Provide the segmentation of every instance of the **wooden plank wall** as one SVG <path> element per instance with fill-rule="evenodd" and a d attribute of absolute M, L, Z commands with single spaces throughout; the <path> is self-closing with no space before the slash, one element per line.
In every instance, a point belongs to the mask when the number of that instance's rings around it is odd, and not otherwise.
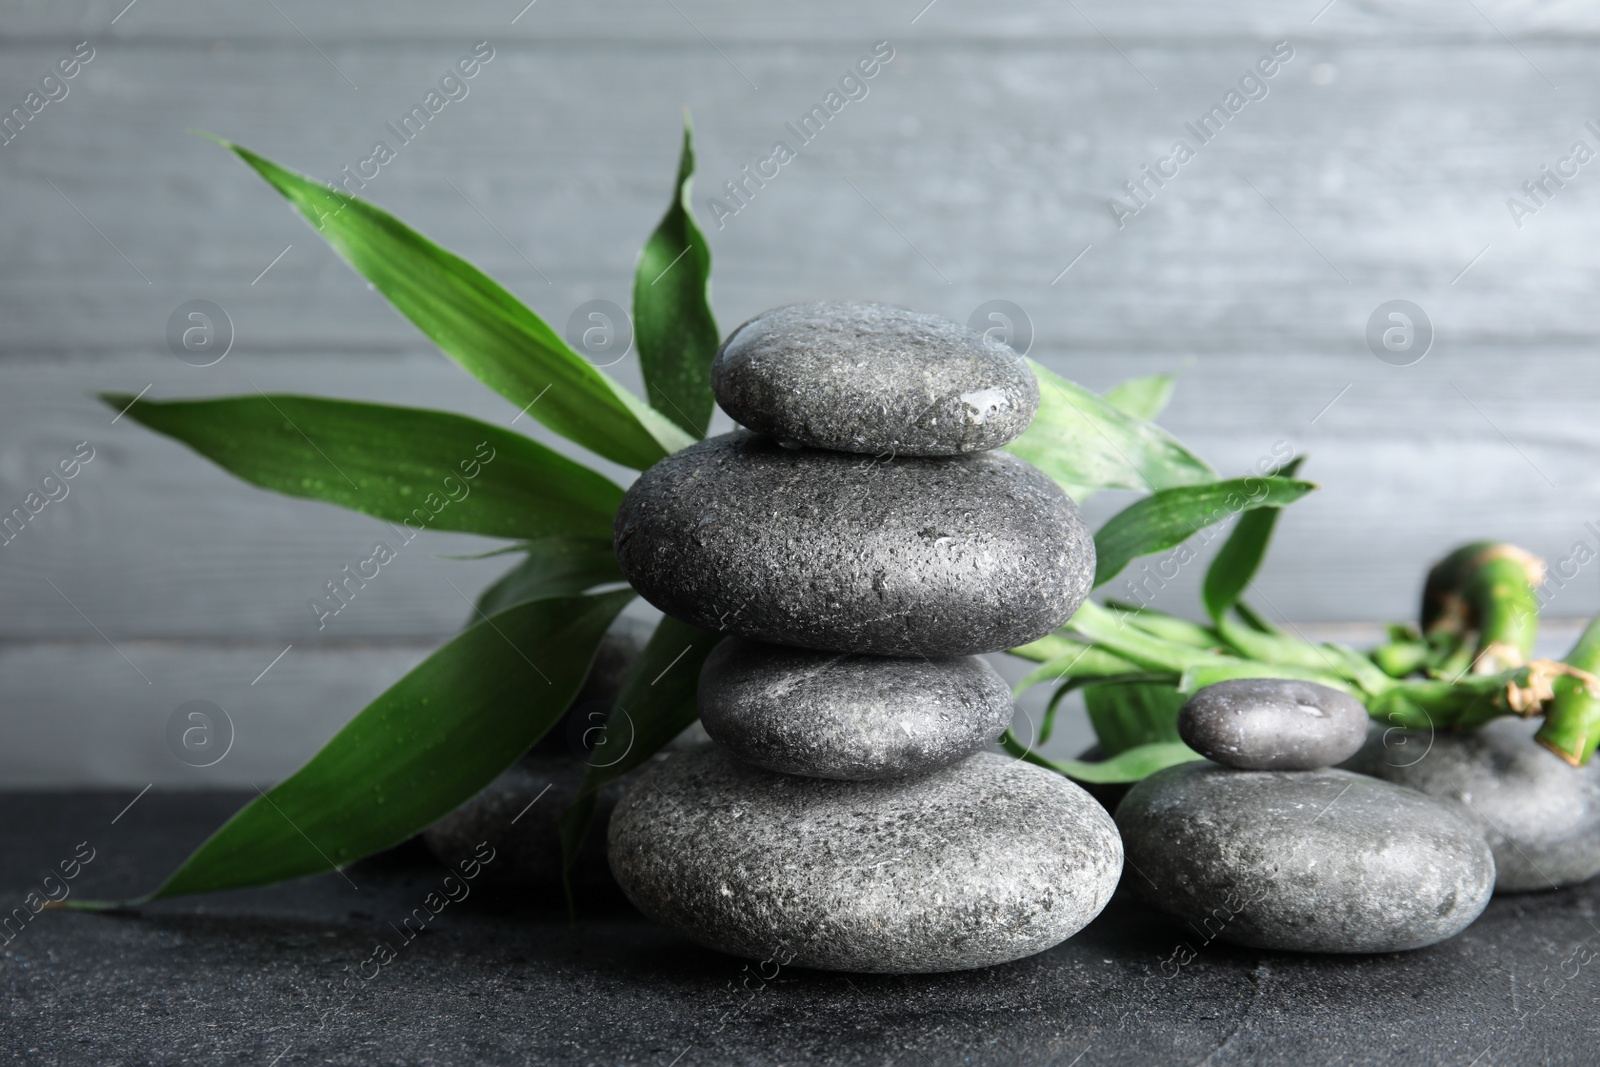
<path fill-rule="evenodd" d="M 699 130 L 697 209 L 714 242 L 716 310 L 725 328 L 778 303 L 829 296 L 883 299 L 966 319 L 985 300 L 1012 300 L 1032 321 L 1034 357 L 1097 389 L 1136 373 L 1183 373 L 1166 425 L 1224 470 L 1243 471 L 1287 441 L 1326 488 L 1290 511 L 1261 588 L 1272 613 L 1310 625 L 1409 617 L 1428 560 L 1469 537 L 1509 537 L 1557 561 L 1580 539 L 1600 549 L 1596 357 L 1600 161 L 1581 167 L 1533 213 L 1514 220 L 1506 202 L 1580 140 L 1600 151 L 1600 4 L 1373 0 L 1197 3 L 1033 0 L 785 3 L 679 0 L 218 4 L 187 0 L 9 1 L 0 15 L 0 113 L 85 40 L 94 58 L 0 153 L 0 510 L 8 510 L 82 440 L 96 451 L 70 488 L 0 554 L 0 783 L 267 782 L 284 773 L 463 620 L 464 602 L 499 566 L 436 558 L 481 547 L 469 537 L 429 537 L 319 634 L 305 601 L 382 532 L 375 521 L 256 492 L 97 405 L 97 389 L 171 396 L 288 390 L 451 408 L 506 423 L 517 413 L 424 344 L 261 183 L 193 130 L 215 132 L 321 178 L 355 165 L 475 42 L 489 41 L 494 59 L 371 181 L 366 194 L 491 271 L 559 328 L 584 300 L 626 302 L 635 253 L 666 203 L 683 106 Z M 760 158 L 880 40 L 894 59 L 720 230 L 707 199 Z M 238 752 L 204 773 L 174 762 L 161 739 L 167 715 L 189 698 L 221 703 L 239 725 Z M 1374 358 L 1363 337 L 1369 314 L 1396 297 L 1424 307 L 1437 336 L 1421 362 L 1400 368 Z M 226 308 L 237 337 L 226 360 L 195 369 L 167 351 L 166 319 L 193 298 Z M 1212 142 L 1199 146 L 1185 130 L 1281 40 L 1294 54 Z M 1121 228 L 1106 202 L 1183 136 L 1198 152 Z M 1573 619 L 1600 609 L 1592 563 L 1550 605 Z M 1163 592 L 1158 606 L 1178 611 L 1194 602 L 1197 566 Z M 1109 495 L 1090 505 L 1097 520 L 1121 503 Z"/>

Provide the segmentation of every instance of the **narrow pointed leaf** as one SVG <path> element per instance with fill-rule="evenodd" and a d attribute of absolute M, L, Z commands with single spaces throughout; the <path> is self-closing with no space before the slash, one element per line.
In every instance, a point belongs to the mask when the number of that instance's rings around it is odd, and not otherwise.
<path fill-rule="evenodd" d="M 1243 515 L 1210 565 L 1203 583 L 1202 599 L 1212 619 L 1221 621 L 1234 606 L 1259 569 L 1267 550 L 1277 520 L 1282 509 L 1278 507 L 1262 507 Z M 1297 457 L 1278 471 L 1279 476 L 1294 477 L 1304 457 Z"/>
<path fill-rule="evenodd" d="M 1092 685 L 1083 689 L 1086 711 L 1102 751 L 1107 757 L 1114 757 L 1128 750 L 1147 744 L 1180 742 L 1177 727 L 1178 712 L 1185 700 L 1173 684 L 1146 682 L 1119 682 Z"/>
<path fill-rule="evenodd" d="M 1031 463 L 1070 492 L 1076 489 L 1118 488 L 1151 491 L 1215 482 L 1216 472 L 1159 427 L 1122 410 L 1108 400 L 1033 363 L 1040 386 L 1040 408 L 1031 426 L 1006 449 Z"/>
<path fill-rule="evenodd" d="M 147 900 L 276 882 L 337 868 L 403 841 L 459 806 L 506 769 L 559 718 L 581 686 L 605 630 L 633 594 L 623 591 L 603 595 L 530 601 L 477 623 L 429 657 L 350 721 L 299 771 L 246 806 L 213 835 Z"/>
<path fill-rule="evenodd" d="M 606 727 L 607 742 L 627 745 L 622 755 L 593 759 L 578 793 L 562 817 L 561 830 L 565 864 L 570 867 L 592 820 L 597 792 L 607 784 L 650 760 L 658 751 L 697 719 L 696 694 L 700 670 L 711 650 L 725 636 L 664 616 L 640 656 L 631 664 Z"/>
<path fill-rule="evenodd" d="M 1095 535 L 1097 559 L 1095 586 L 1101 585 L 1113 578 L 1135 558 L 1175 547 L 1197 532 L 1246 511 L 1266 507 L 1280 507 L 1293 502 L 1317 487 L 1311 483 L 1279 477 L 1248 477 L 1202 485 L 1165 489 L 1138 501 L 1111 518 Z"/>
<path fill-rule="evenodd" d="M 610 538 L 582 538 L 557 536 L 524 543 L 526 557 L 482 593 L 468 624 L 528 600 L 575 595 L 596 586 L 627 581 L 618 567 Z"/>
<path fill-rule="evenodd" d="M 1169 402 L 1176 383 L 1175 375 L 1159 374 L 1126 380 L 1114 386 L 1103 394 L 1105 400 L 1120 410 L 1136 418 L 1152 421 L 1159 416 Z"/>
<path fill-rule="evenodd" d="M 383 210 L 344 191 L 293 172 L 238 145 L 220 141 L 298 208 L 331 246 L 431 340 L 469 372 L 555 432 L 619 464 L 640 469 L 693 442 L 689 436 L 572 350 L 556 332 L 496 281 L 464 259 L 440 247 Z"/>
<path fill-rule="evenodd" d="M 651 405 L 697 439 L 705 436 L 713 409 L 710 369 L 720 338 L 709 303 L 710 252 L 708 243 L 693 218 L 690 206 L 690 185 L 695 163 L 691 126 L 686 114 L 680 163 L 670 207 L 641 252 L 633 283 L 633 318 L 641 369 Z"/>
<path fill-rule="evenodd" d="M 608 539 L 622 490 L 603 476 L 523 436 L 480 421 L 444 412 L 301 396 L 260 394 L 211 400 L 158 402 L 108 394 L 101 399 L 137 422 L 180 441 L 244 481 L 279 493 L 337 504 L 408 528 L 458 531 L 508 538 L 536 538 L 559 533 Z"/>

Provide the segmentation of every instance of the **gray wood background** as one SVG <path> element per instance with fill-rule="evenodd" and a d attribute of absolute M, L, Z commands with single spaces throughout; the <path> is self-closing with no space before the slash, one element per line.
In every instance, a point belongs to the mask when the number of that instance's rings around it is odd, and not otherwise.
<path fill-rule="evenodd" d="M 701 155 L 695 207 L 713 240 L 716 309 L 724 329 L 778 302 L 827 297 L 879 298 L 964 319 L 985 300 L 1012 300 L 1032 321 L 1034 357 L 1093 388 L 1157 370 L 1183 374 L 1165 424 L 1224 471 L 1245 471 L 1282 441 L 1311 457 L 1304 471 L 1325 488 L 1289 513 L 1260 589 L 1269 613 L 1318 629 L 1410 616 L 1427 562 L 1462 540 L 1503 536 L 1559 561 L 1579 539 L 1600 549 L 1596 359 L 1600 160 L 1584 167 L 1518 228 L 1505 203 L 1600 122 L 1600 3 L 1546 2 L 1055 0 L 735 3 L 730 0 L 501 0 L 450 4 L 9 0 L 0 13 L 0 112 L 10 112 L 57 60 L 87 39 L 95 57 L 0 153 L 0 511 L 9 511 L 80 440 L 97 456 L 0 556 L 0 783 L 264 783 L 284 774 L 464 620 L 465 603 L 503 564 L 436 558 L 483 547 L 472 538 L 430 535 L 318 634 L 305 600 L 382 532 L 376 521 L 256 491 L 97 405 L 97 389 L 175 396 L 283 390 L 444 407 L 507 423 L 517 413 L 424 343 L 263 184 L 193 130 L 213 131 L 321 178 L 356 163 L 474 42 L 491 41 L 495 57 L 364 193 L 491 271 L 559 329 L 577 304 L 600 297 L 625 305 L 636 251 L 666 204 L 683 106 L 694 113 Z M 1281 39 L 1295 48 L 1280 74 L 1121 230 L 1105 205 Z M 721 231 L 705 199 L 759 158 L 877 41 L 894 60 Z M 238 728 L 230 758 L 203 772 L 175 762 L 162 735 L 172 709 L 191 698 L 218 702 Z M 167 351 L 167 316 L 193 298 L 226 308 L 237 339 L 221 364 L 194 369 Z M 1363 337 L 1369 314 L 1395 297 L 1424 307 L 1437 336 L 1424 360 L 1401 368 L 1375 359 Z M 1550 614 L 1571 621 L 1600 609 L 1594 562 L 1551 600 Z M 1197 566 L 1162 593 L 1158 607 L 1189 610 Z M 1089 509 L 1098 520 L 1123 503 L 1108 494 Z M 637 386 L 631 359 L 612 369 Z"/>

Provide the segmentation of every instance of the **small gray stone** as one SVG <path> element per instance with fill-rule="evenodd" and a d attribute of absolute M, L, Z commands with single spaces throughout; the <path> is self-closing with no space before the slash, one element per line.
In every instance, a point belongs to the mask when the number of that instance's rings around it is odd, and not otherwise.
<path fill-rule="evenodd" d="M 889 778 L 926 772 L 969 756 L 997 738 L 1010 723 L 1014 709 L 1009 686 L 987 662 L 976 656 L 932 659 L 905 659 L 813 651 L 730 637 L 715 648 L 701 670 L 697 706 L 708 735 L 748 762 L 773 771 L 824 778 L 857 779 Z"/>
<path fill-rule="evenodd" d="M 1365 706 L 1347 694 L 1325 686 L 1293 679 L 1247 678 L 1222 681 L 1197 690 L 1179 711 L 1178 730 L 1182 740 L 1197 752 L 1218 763 L 1247 770 L 1308 770 L 1334 766 L 1355 753 L 1365 741 L 1369 719 Z"/>
<path fill-rule="evenodd" d="M 799 647 L 900 656 L 951 656 L 996 651 L 1027 643 L 1055 629 L 1074 613 L 1089 590 L 1094 570 L 1093 541 L 1073 504 L 1046 475 L 1006 452 L 990 452 L 940 459 L 867 459 L 836 452 L 786 450 L 768 439 L 743 431 L 708 439 L 658 462 L 632 484 L 616 513 L 615 546 L 621 569 L 645 599 L 670 615 L 702 627 Z"/>
<path fill-rule="evenodd" d="M 1582 768 L 1574 768 L 1533 739 L 1540 723 L 1510 718 L 1495 720 L 1476 732 L 1407 733 L 1374 725 L 1365 747 L 1343 766 L 1455 803 L 1482 828 L 1496 857 L 1496 892 L 1546 890 L 1581 883 L 1600 873 L 1600 759 Z"/>
<path fill-rule="evenodd" d="M 943 456 L 998 448 L 1019 436 L 1031 422 L 1039 404 L 1039 386 L 1025 359 L 980 334 L 941 317 L 874 303 L 825 302 L 779 307 L 750 320 L 731 334 L 712 363 L 713 388 L 719 405 L 740 424 L 784 442 L 800 446 L 874 455 Z"/>
<path fill-rule="evenodd" d="M 619 694 L 628 668 L 645 646 L 654 628 L 641 620 L 621 615 L 602 638 L 589 673 L 582 687 L 563 716 L 530 750 L 529 756 L 572 754 L 582 758 L 586 747 L 592 746 L 594 738 L 604 735 L 596 728 L 603 725 Z"/>
<path fill-rule="evenodd" d="M 647 770 L 619 803 L 611 823 L 609 852 L 612 869 L 627 896 L 643 913 L 716 949 L 751 958 L 829 970 L 907 974 L 966 969 L 1014 960 L 1051 948 L 1087 924 L 1109 901 L 1122 866 L 1122 853 L 1113 822 L 1090 797 L 1064 777 L 986 752 L 923 777 L 891 781 L 853 782 L 776 774 L 747 765 L 714 745 L 676 756 Z"/>
<path fill-rule="evenodd" d="M 422 833 L 424 843 L 437 858 L 451 867 L 472 857 L 481 842 L 494 848 L 494 860 L 483 867 L 482 884 L 488 888 L 525 894 L 533 903 L 558 903 L 563 896 L 560 817 L 576 795 L 586 772 L 586 764 L 567 754 L 530 754 L 494 781 L 478 795 Z M 606 864 L 601 832 L 625 786 L 616 781 L 599 792 L 593 827 L 575 862 L 571 876 L 574 893 L 580 897 L 616 892 Z"/>
<path fill-rule="evenodd" d="M 1126 851 L 1130 886 L 1142 901 L 1190 924 L 1204 936 L 1260 948 L 1337 953 L 1387 952 L 1424 947 L 1460 933 L 1480 914 L 1492 896 L 1495 860 L 1479 828 L 1453 805 L 1377 779 L 1333 769 L 1291 772 L 1248 772 L 1197 760 L 1160 771 L 1133 787 L 1116 811 Z"/>

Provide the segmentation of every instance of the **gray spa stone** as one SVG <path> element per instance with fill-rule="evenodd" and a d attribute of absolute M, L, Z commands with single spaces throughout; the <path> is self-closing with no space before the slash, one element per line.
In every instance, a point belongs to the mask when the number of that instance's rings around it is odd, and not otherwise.
<path fill-rule="evenodd" d="M 486 887 L 525 894 L 534 903 L 553 903 L 562 899 L 562 852 L 558 820 L 575 797 L 587 769 L 582 761 L 568 754 L 529 754 L 471 800 L 423 832 L 423 841 L 431 852 L 448 867 L 469 859 L 484 841 L 494 850 L 494 860 L 483 868 L 482 883 Z M 615 891 L 606 863 L 601 831 L 626 785 L 615 781 L 599 793 L 593 828 L 575 862 L 572 875 L 574 893 L 580 896 Z"/>
<path fill-rule="evenodd" d="M 916 779 L 854 782 L 775 774 L 746 764 L 712 744 L 648 768 L 618 804 L 610 826 L 609 853 L 612 870 L 629 899 L 645 914 L 713 948 L 754 959 L 829 970 L 906 973 L 962 970 L 1015 960 L 1053 947 L 1086 925 L 1108 903 L 1122 867 L 1122 849 L 1111 819 L 1088 795 L 1063 777 L 1002 756 L 984 753 Z"/>
<path fill-rule="evenodd" d="M 1039 385 L 1028 363 L 1010 349 L 948 319 L 885 305 L 847 301 L 789 305 L 768 311 L 737 328 L 719 350 L 712 367 L 713 388 L 719 405 L 740 424 L 791 445 L 874 455 L 944 456 L 998 448 L 1019 436 L 1031 422 L 1039 403 Z"/>
<path fill-rule="evenodd" d="M 834 452 L 784 449 L 769 439 L 742 430 L 706 440 L 659 461 L 632 484 L 617 511 L 614 543 L 621 568 L 637 591 L 662 611 L 695 625 L 775 643 L 817 649 L 903 656 L 966 655 L 1015 647 L 1049 633 L 1073 614 L 1089 590 L 1095 565 L 1092 539 L 1071 500 L 1041 472 L 1006 452 L 987 452 L 941 459 L 871 459 Z"/>
<path fill-rule="evenodd" d="M 1578 884 L 1600 873 L 1600 760 L 1576 769 L 1532 739 L 1541 723 L 1503 717 L 1474 732 L 1403 733 L 1374 725 L 1366 744 L 1344 767 L 1429 794 L 1456 805 L 1482 828 L 1496 857 L 1497 893 L 1544 890 Z"/>
<path fill-rule="evenodd" d="M 1361 702 L 1338 690 L 1305 681 L 1249 678 L 1223 681 L 1197 690 L 1179 711 L 1178 732 L 1185 743 L 1205 757 L 1228 766 L 1250 770 L 1308 770 L 1337 765 L 1360 749 L 1367 735 L 1368 714 Z"/>
<path fill-rule="evenodd" d="M 1289 772 L 1249 772 L 1197 761 L 1165 769 L 1136 785 L 1118 807 L 1115 818 L 1126 848 L 1129 888 L 1146 903 L 1204 931 L 1204 936 L 1261 948 L 1312 952 L 1369 953 L 1419 948 L 1453 936 L 1469 926 L 1489 902 L 1495 879 L 1495 860 L 1478 826 L 1454 805 L 1369 777 L 1335 769 Z"/>
<path fill-rule="evenodd" d="M 813 651 L 735 638 L 726 639 L 713 650 L 700 673 L 697 707 L 708 735 L 743 760 L 772 771 L 834 779 L 890 778 L 926 772 L 965 758 L 996 739 L 1010 723 L 1014 709 L 1009 685 L 986 661 L 976 656 L 929 659 L 908 659 Z"/>

